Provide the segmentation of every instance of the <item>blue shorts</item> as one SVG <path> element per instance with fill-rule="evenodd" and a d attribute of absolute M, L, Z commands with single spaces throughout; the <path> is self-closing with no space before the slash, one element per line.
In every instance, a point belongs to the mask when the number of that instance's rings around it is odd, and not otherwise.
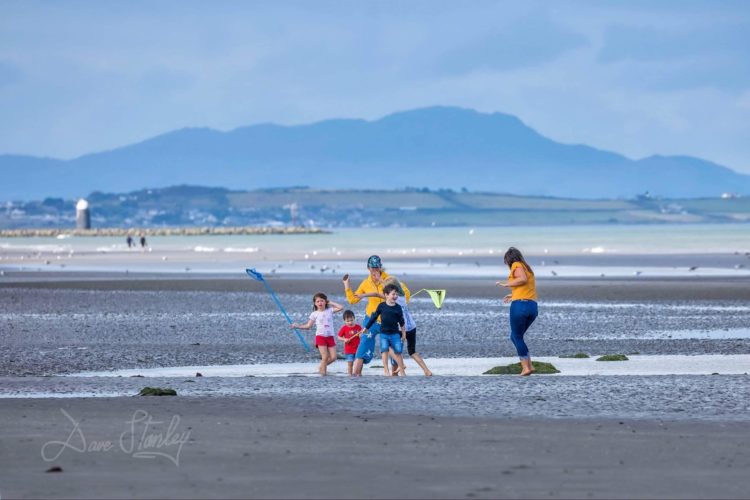
<path fill-rule="evenodd" d="M 372 325 L 367 334 L 360 335 L 360 343 L 355 357 L 358 359 L 362 359 L 365 364 L 370 362 L 374 356 L 375 346 L 375 336 L 380 333 L 381 324 L 376 322 Z M 365 316 L 363 323 L 363 329 L 369 320 L 369 316 Z"/>
<path fill-rule="evenodd" d="M 380 348 L 382 353 L 388 352 L 390 346 L 392 348 L 395 354 L 401 354 L 403 350 L 403 344 L 402 339 L 400 333 L 394 333 L 390 334 L 384 333 L 380 333 Z"/>
<path fill-rule="evenodd" d="M 355 354 L 351 353 L 346 353 L 345 356 L 345 360 L 348 362 L 353 362 L 355 358 Z"/>

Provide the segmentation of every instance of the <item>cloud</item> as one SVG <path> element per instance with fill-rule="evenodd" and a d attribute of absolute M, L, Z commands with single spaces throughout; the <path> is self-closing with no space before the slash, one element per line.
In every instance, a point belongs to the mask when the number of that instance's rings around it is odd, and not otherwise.
<path fill-rule="evenodd" d="M 503 23 L 499 23 L 488 32 L 477 34 L 471 29 L 473 40 L 453 42 L 455 46 L 450 47 L 433 62 L 437 74 L 459 75 L 479 70 L 486 71 L 507 71 L 546 63 L 554 60 L 569 51 L 587 45 L 587 40 L 583 35 L 570 31 L 551 21 L 545 13 L 533 13 L 519 19 L 505 19 Z"/>
<path fill-rule="evenodd" d="M 743 123 L 750 122 L 747 93 L 750 89 L 750 59 L 745 54 L 750 2 L 670 1 L 586 2 L 393 0 L 369 2 L 333 1 L 218 1 L 42 2 L 30 0 L 0 3 L 0 152 L 70 157 L 131 143 L 187 125 L 225 130 L 261 122 L 296 124 L 331 118 L 378 118 L 391 112 L 431 105 L 452 105 L 513 114 L 551 138 L 606 148 L 634 157 L 657 153 L 682 152 L 750 169 L 750 144 Z"/>
<path fill-rule="evenodd" d="M 684 26 L 678 29 L 670 29 L 619 25 L 608 28 L 605 35 L 605 43 L 599 55 L 600 61 L 610 62 L 628 59 L 652 61 L 660 61 L 689 58 L 704 55 L 720 55 L 724 54 L 737 55 L 746 53 L 750 39 L 750 25 L 698 27 Z"/>
<path fill-rule="evenodd" d="M 638 86 L 659 89 L 688 89 L 711 86 L 736 91 L 742 91 L 750 86 L 750 58 L 746 56 L 750 42 L 750 23 L 732 21 L 721 25 L 705 26 L 690 24 L 671 26 L 653 27 L 616 25 L 606 29 L 603 46 L 598 55 L 598 61 L 605 64 L 621 64 L 624 71 L 633 73 L 635 78 L 629 79 Z"/>

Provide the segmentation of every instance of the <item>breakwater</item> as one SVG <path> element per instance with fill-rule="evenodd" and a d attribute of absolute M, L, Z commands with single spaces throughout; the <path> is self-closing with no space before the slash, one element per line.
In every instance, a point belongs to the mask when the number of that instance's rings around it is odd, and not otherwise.
<path fill-rule="evenodd" d="M 172 227 L 136 229 L 130 228 L 98 228 L 85 230 L 79 229 L 12 229 L 0 230 L 0 237 L 4 238 L 21 237 L 48 237 L 71 236 L 91 237 L 136 236 L 142 235 L 147 236 L 191 236 L 224 235 L 309 234 L 327 234 L 331 232 L 318 228 L 294 227 L 259 227 L 244 226 L 240 227 Z"/>

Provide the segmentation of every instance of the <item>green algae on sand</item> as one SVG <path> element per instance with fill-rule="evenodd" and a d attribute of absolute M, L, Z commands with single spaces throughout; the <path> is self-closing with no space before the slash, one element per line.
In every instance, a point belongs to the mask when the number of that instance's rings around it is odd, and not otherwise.
<path fill-rule="evenodd" d="M 577 353 L 560 355 L 559 358 L 573 358 L 577 359 L 590 358 L 588 354 L 580 352 Z"/>
<path fill-rule="evenodd" d="M 176 396 L 177 394 L 175 390 L 170 388 L 145 387 L 137 394 L 140 396 Z"/>
<path fill-rule="evenodd" d="M 521 373 L 521 367 L 520 363 L 513 364 L 502 366 L 497 366 L 483 373 L 485 375 L 517 375 Z M 549 374 L 560 373 L 560 371 L 550 363 L 532 361 L 532 364 L 535 371 L 534 374 Z"/>
<path fill-rule="evenodd" d="M 596 359 L 596 361 L 626 361 L 630 359 L 625 355 L 623 354 L 607 354 L 609 355 L 604 355 Z"/>

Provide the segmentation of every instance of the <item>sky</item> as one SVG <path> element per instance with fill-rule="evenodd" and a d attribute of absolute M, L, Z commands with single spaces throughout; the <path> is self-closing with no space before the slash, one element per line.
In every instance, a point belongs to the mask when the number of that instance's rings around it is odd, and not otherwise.
<path fill-rule="evenodd" d="M 513 114 L 545 136 L 564 143 L 585 144 L 639 159 L 653 154 L 697 156 L 750 174 L 750 1 L 493 1 L 388 0 L 220 1 L 68 1 L 0 0 L 0 154 L 23 154 L 67 159 L 130 144 L 183 127 L 208 127 L 224 131 L 259 123 L 302 124 L 333 118 L 377 119 L 392 113 L 436 104 Z"/>

